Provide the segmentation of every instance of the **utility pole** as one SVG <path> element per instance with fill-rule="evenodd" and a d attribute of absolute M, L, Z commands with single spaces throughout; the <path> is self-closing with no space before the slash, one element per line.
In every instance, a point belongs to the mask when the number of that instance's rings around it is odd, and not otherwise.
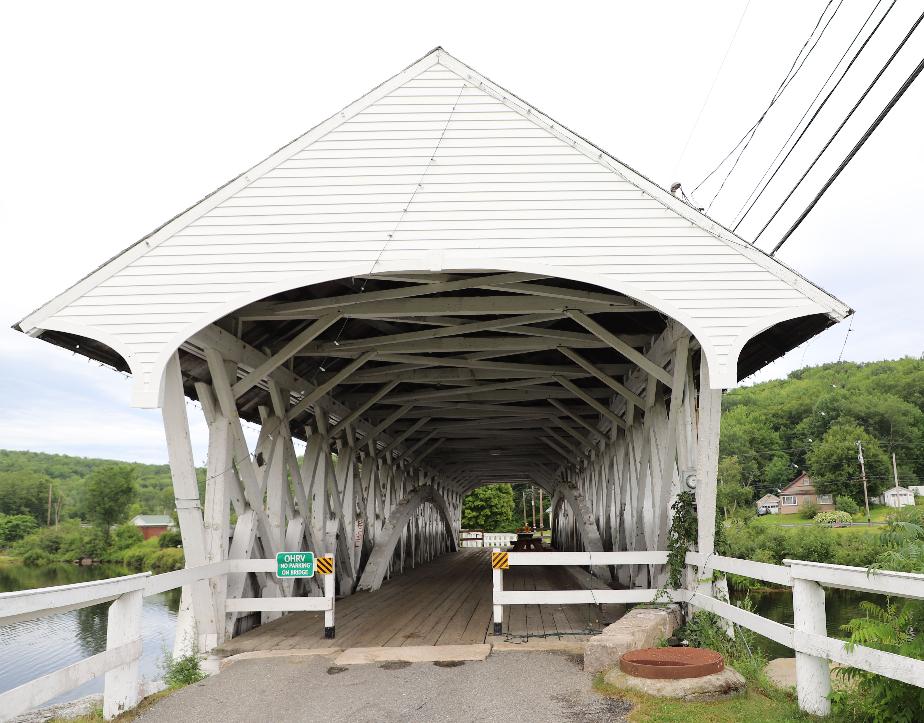
<path fill-rule="evenodd" d="M 534 531 L 536 528 L 536 517 L 535 494 L 535 488 L 531 485 L 530 489 L 531 493 L 531 499 L 532 521 L 532 527 Z"/>
<path fill-rule="evenodd" d="M 865 505 L 867 522 L 871 527 L 871 518 L 869 508 L 869 504 L 867 486 L 867 481 L 865 469 L 865 463 L 863 455 L 862 443 L 859 439 L 856 443 L 858 450 L 858 458 L 861 468 L 861 475 L 863 484 Z"/>
<path fill-rule="evenodd" d="M 46 526 L 50 527 L 51 523 L 52 499 L 52 483 L 50 483 L 49 486 L 48 500 L 47 517 Z"/>
<path fill-rule="evenodd" d="M 897 472 L 896 456 L 894 452 L 892 454 L 893 472 L 895 484 L 895 487 L 899 487 L 899 480 Z"/>
<path fill-rule="evenodd" d="M 545 524 L 543 494 L 543 490 L 544 489 L 540 488 L 539 493 L 540 520 L 540 530 L 545 530 Z"/>
<path fill-rule="evenodd" d="M 526 511 L 525 489 L 521 489 L 522 508 L 523 514 L 523 526 L 525 529 L 528 525 L 528 521 Z"/>

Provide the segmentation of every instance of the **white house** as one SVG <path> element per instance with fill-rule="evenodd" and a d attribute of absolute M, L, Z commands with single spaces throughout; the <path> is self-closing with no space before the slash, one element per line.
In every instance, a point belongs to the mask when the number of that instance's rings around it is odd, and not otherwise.
<path fill-rule="evenodd" d="M 896 486 L 883 492 L 881 497 L 885 506 L 898 508 L 915 504 L 914 497 L 914 493 L 909 489 L 900 486 Z"/>
<path fill-rule="evenodd" d="M 907 489 L 909 489 L 916 496 L 924 496 L 924 485 L 908 485 Z"/>
<path fill-rule="evenodd" d="M 766 494 L 754 503 L 759 511 L 764 508 L 768 514 L 779 514 L 780 510 L 780 499 L 778 496 L 771 494 Z"/>

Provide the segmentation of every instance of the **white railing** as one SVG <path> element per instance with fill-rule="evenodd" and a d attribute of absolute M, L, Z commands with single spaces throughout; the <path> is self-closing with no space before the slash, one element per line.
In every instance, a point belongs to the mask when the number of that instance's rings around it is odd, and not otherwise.
<path fill-rule="evenodd" d="M 653 602 L 660 591 L 653 589 L 622 589 L 522 590 L 512 591 L 503 589 L 503 569 L 493 569 L 493 612 L 494 634 L 502 634 L 503 605 L 580 604 L 642 603 Z M 665 565 L 668 553 L 660 551 L 639 551 L 635 552 L 508 552 L 507 557 L 509 566 L 525 565 L 534 566 L 587 566 L 601 568 L 612 565 Z M 661 598 L 666 602 L 686 599 L 682 594 L 679 599 L 673 591 L 661 592 Z M 493 552 L 501 552 L 496 547 Z"/>
<path fill-rule="evenodd" d="M 494 532 L 487 532 L 479 530 L 463 530 L 460 534 L 460 547 L 464 548 L 499 547 L 507 547 L 511 545 L 516 541 L 518 537 L 516 533 Z"/>
<path fill-rule="evenodd" d="M 696 590 L 681 589 L 666 591 L 670 600 L 689 603 L 697 608 L 707 610 L 794 650 L 796 654 L 797 694 L 801 710 L 817 715 L 827 715 L 830 711 L 829 693 L 831 689 L 829 660 L 924 688 L 924 661 L 845 642 L 827 636 L 823 586 L 924 600 L 924 575 L 885 571 L 792 560 L 785 560 L 782 566 L 712 555 L 705 559 L 698 553 L 691 552 L 685 557 L 689 569 L 700 576 Z M 761 580 L 792 588 L 794 623 L 793 629 L 711 596 L 713 570 Z M 503 570 L 493 569 L 494 633 L 500 635 L 504 605 L 539 604 L 626 603 L 663 601 L 666 593 L 648 589 L 608 590 L 504 591 Z M 576 565 L 593 567 L 633 564 L 664 565 L 668 553 L 659 551 L 601 553 L 579 552 L 532 552 L 507 554 L 509 565 Z"/>
<path fill-rule="evenodd" d="M 489 532 L 484 532 L 483 545 L 485 547 L 506 547 L 512 545 L 517 539 L 517 533 Z"/>
<path fill-rule="evenodd" d="M 143 598 L 200 581 L 236 573 L 259 572 L 268 573 L 276 571 L 276 559 L 233 559 L 158 575 L 147 572 L 121 577 L 54 587 L 0 593 L 0 626 L 112 601 L 108 613 L 106 650 L 40 677 L 0 694 L 0 720 L 8 720 L 104 674 L 104 718 L 109 719 L 137 705 L 140 699 L 141 681 L 139 664 L 142 651 L 142 614 Z M 317 597 L 229 598 L 225 604 L 225 612 L 285 611 L 324 611 L 325 637 L 334 637 L 335 575 L 324 575 L 324 596 Z"/>
<path fill-rule="evenodd" d="M 460 532 L 459 545 L 462 548 L 484 547 L 484 532 L 480 530 L 463 530 Z"/>

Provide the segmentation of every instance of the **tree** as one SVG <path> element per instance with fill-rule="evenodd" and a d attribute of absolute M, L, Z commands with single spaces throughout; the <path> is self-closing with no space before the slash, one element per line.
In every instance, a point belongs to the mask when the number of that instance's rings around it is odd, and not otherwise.
<path fill-rule="evenodd" d="M 29 515 L 35 519 L 37 523 L 45 525 L 47 518 L 49 488 L 53 484 L 51 479 L 44 475 L 31 471 L 21 470 L 17 471 L 0 472 L 0 514 L 15 515 Z"/>
<path fill-rule="evenodd" d="M 514 499 L 513 490 L 510 484 L 492 484 L 478 488 L 465 497 L 463 502 L 462 519 L 462 527 L 468 529 L 477 529 L 489 531 L 505 531 L 514 526 Z"/>
<path fill-rule="evenodd" d="M 884 488 L 889 477 L 889 459 L 877 441 L 857 425 L 848 423 L 831 426 L 819 443 L 815 444 L 807 456 L 809 474 L 819 494 L 846 495 L 861 503 L 863 499 L 863 490 L 858 459 L 857 440 L 862 442 L 866 468 L 869 495 L 874 496 Z"/>
<path fill-rule="evenodd" d="M 717 507 L 722 510 L 725 518 L 735 513 L 739 507 L 743 507 L 749 504 L 753 498 L 753 489 L 742 484 L 744 477 L 742 466 L 736 456 L 721 458 L 718 468 Z"/>
<path fill-rule="evenodd" d="M 5 547 L 25 537 L 38 529 L 38 525 L 35 519 L 30 515 L 8 515 L 0 514 L 0 547 Z"/>
<path fill-rule="evenodd" d="M 84 508 L 88 519 L 100 527 L 108 543 L 111 526 L 124 520 L 129 506 L 134 500 L 137 492 L 136 475 L 132 466 L 125 464 L 109 464 L 94 470 L 86 480 L 84 495 Z"/>

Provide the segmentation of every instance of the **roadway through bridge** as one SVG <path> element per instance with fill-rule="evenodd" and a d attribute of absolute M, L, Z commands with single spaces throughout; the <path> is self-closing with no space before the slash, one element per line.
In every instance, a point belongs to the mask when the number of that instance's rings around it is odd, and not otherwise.
<path fill-rule="evenodd" d="M 215 653 L 224 657 L 246 652 L 322 648 L 479 644 L 501 640 L 520 643 L 538 639 L 577 641 L 596 634 L 612 620 L 605 617 L 606 610 L 594 605 L 513 605 L 505 607 L 502 637 L 493 636 L 490 554 L 488 549 L 467 548 L 441 557 L 395 577 L 374 592 L 359 592 L 337 601 L 336 640 L 324 639 L 322 613 L 293 613 L 228 640 Z M 561 590 L 576 588 L 576 583 L 565 567 L 515 566 L 505 573 L 504 588 L 511 590 Z"/>

